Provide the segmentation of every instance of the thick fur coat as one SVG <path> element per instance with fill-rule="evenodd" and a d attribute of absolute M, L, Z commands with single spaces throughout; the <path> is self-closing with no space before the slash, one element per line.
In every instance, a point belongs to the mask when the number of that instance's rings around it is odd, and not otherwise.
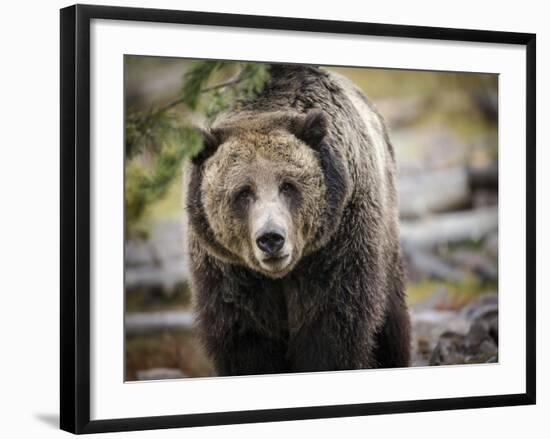
<path fill-rule="evenodd" d="M 204 135 L 205 149 L 184 169 L 185 238 L 191 274 L 199 333 L 219 375 L 233 375 L 321 371 L 408 366 L 410 351 L 410 323 L 404 296 L 404 285 L 399 243 L 395 158 L 383 120 L 363 93 L 345 78 L 318 68 L 305 66 L 272 65 L 271 80 L 262 93 L 254 99 L 240 103 L 219 118 Z M 284 257 L 262 260 L 254 227 L 265 218 L 279 218 L 288 251 Z"/>

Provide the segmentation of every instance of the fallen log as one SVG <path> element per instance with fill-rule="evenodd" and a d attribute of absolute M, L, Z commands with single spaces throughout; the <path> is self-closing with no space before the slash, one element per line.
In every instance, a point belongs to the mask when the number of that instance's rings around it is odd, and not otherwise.
<path fill-rule="evenodd" d="M 159 288 L 165 291 L 172 291 L 177 287 L 184 285 L 187 281 L 188 277 L 188 273 L 183 259 L 175 258 L 171 260 L 164 260 L 160 266 L 146 265 L 139 267 L 126 267 L 125 274 L 125 287 L 127 291 L 132 291 L 140 289 L 152 289 Z"/>
<path fill-rule="evenodd" d="M 460 166 L 421 173 L 401 176 L 399 180 L 399 192 L 400 204 L 399 209 L 400 217 L 405 219 L 422 217 L 432 213 L 439 213 L 463 209 L 471 206 L 473 193 L 482 190 L 493 192 L 498 192 L 498 166 L 494 163 L 484 167 L 472 167 Z"/>
<path fill-rule="evenodd" d="M 447 213 L 430 216 L 418 221 L 402 221 L 400 226 L 401 234 L 401 240 L 404 247 L 410 246 L 420 248 L 429 248 L 440 244 L 449 243 L 454 243 L 464 241 L 479 241 L 490 233 L 498 230 L 498 208 L 495 206 L 481 208 L 465 211 Z"/>
<path fill-rule="evenodd" d="M 425 250 L 422 250 L 412 246 L 404 246 L 403 251 L 405 258 L 408 276 L 414 278 L 420 279 L 426 277 L 434 279 L 457 282 L 462 280 L 465 275 L 463 271 L 453 267 L 438 257 Z"/>
<path fill-rule="evenodd" d="M 125 317 L 125 333 L 128 335 L 139 335 L 152 333 L 167 330 L 193 330 L 194 318 L 191 310 L 179 310 L 177 311 L 147 312 L 137 312 L 127 313 Z"/>
<path fill-rule="evenodd" d="M 460 209 L 468 206 L 471 199 L 471 193 L 467 169 L 463 167 L 455 167 L 448 169 L 444 169 L 413 175 L 401 176 L 399 183 L 399 210 L 401 218 L 419 218 L 434 213 Z"/>

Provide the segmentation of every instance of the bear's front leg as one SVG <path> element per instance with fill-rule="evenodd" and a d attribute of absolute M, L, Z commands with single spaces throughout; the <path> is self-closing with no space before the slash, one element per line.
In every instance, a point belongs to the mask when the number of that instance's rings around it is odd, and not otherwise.
<path fill-rule="evenodd" d="M 288 372 L 288 366 L 285 355 L 285 346 L 279 341 L 267 338 L 256 332 L 248 330 L 242 333 L 238 330 L 232 330 L 219 337 L 206 337 L 207 346 L 218 375 L 225 376 L 267 374 Z"/>
<path fill-rule="evenodd" d="M 270 288 L 268 284 L 249 277 L 246 272 L 236 272 L 237 268 L 225 267 L 215 264 L 207 257 L 200 259 L 196 256 L 192 264 L 195 294 L 195 310 L 199 335 L 208 355 L 211 359 L 218 374 L 222 376 L 278 373 L 289 372 L 286 358 L 287 342 L 286 311 L 282 295 Z"/>
<path fill-rule="evenodd" d="M 298 329 L 291 337 L 289 344 L 289 359 L 291 372 L 304 372 L 348 370 L 371 368 L 376 366 L 373 354 L 373 331 L 367 327 L 365 322 L 353 316 L 343 313 L 337 309 L 327 309 L 317 314 L 309 321 Z"/>

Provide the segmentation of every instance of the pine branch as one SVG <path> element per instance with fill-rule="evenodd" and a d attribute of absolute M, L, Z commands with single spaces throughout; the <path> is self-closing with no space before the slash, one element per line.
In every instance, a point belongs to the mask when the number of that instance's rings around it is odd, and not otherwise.
<path fill-rule="evenodd" d="M 208 87 L 201 89 L 199 93 L 206 93 L 232 86 L 237 84 L 245 79 L 239 74 L 236 78 Z M 159 108 L 156 112 L 164 112 L 169 110 L 180 104 L 183 104 L 185 101 L 185 97 L 181 97 Z"/>
<path fill-rule="evenodd" d="M 128 111 L 126 119 L 126 182 L 125 197 L 127 228 L 135 223 L 143 214 L 149 205 L 164 195 L 179 172 L 183 159 L 198 153 L 203 146 L 199 135 L 182 116 L 172 111 L 177 105 L 184 104 L 191 112 L 202 112 L 209 120 L 213 120 L 217 115 L 237 100 L 255 95 L 262 89 L 269 77 L 268 66 L 260 64 L 208 61 L 197 61 L 192 64 L 184 77 L 180 96 L 162 107 L 144 112 Z M 239 71 L 229 79 L 210 86 L 212 76 L 217 72 L 234 70 L 236 67 Z M 141 160 L 144 155 L 151 157 L 147 160 Z"/>

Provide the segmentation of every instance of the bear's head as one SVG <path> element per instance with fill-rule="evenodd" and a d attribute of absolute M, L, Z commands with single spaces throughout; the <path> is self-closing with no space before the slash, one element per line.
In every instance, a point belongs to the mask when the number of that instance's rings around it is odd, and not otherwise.
<path fill-rule="evenodd" d="M 280 278 L 289 273 L 304 256 L 323 245 L 337 226 L 348 190 L 348 178 L 340 156 L 333 151 L 327 143 L 327 119 L 321 110 L 312 110 L 305 114 L 291 114 L 283 112 L 239 114 L 238 118 L 230 119 L 203 133 L 203 150 L 193 161 L 193 171 L 199 184 L 189 189 L 188 202 L 191 220 L 199 230 L 203 242 L 212 254 L 229 262 L 243 265 L 270 278 Z"/>

